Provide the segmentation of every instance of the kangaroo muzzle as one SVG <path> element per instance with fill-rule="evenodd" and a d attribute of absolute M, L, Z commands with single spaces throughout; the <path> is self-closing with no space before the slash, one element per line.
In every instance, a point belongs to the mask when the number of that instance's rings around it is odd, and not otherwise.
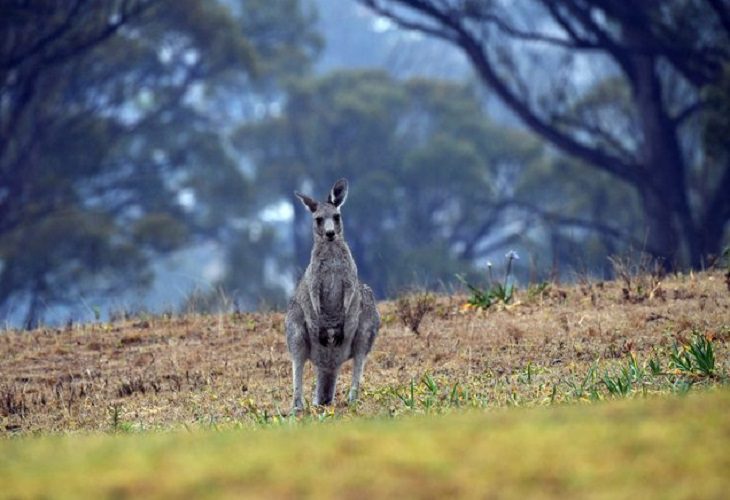
<path fill-rule="evenodd" d="M 324 231 L 327 238 L 331 240 L 334 239 L 336 233 L 335 232 L 335 226 L 334 221 L 330 218 L 326 218 L 324 224 Z"/>

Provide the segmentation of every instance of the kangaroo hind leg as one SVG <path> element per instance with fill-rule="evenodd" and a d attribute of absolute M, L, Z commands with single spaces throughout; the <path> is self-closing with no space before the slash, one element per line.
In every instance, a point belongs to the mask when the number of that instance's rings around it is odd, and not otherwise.
<path fill-rule="evenodd" d="M 298 307 L 287 316 L 285 323 L 287 346 L 291 355 L 292 365 L 293 399 L 292 408 L 295 413 L 303 409 L 303 376 L 304 366 L 309 356 L 310 347 L 303 315 Z"/>
<path fill-rule="evenodd" d="M 317 373 L 317 379 L 314 402 L 315 405 L 329 405 L 333 403 L 338 373 L 337 369 L 333 370 L 318 368 Z"/>

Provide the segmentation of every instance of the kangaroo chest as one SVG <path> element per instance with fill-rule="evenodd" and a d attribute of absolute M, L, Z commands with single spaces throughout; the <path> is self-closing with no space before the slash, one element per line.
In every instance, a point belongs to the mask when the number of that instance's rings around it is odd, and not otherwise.
<path fill-rule="evenodd" d="M 344 321 L 344 302 L 347 291 L 353 286 L 352 279 L 352 272 L 348 259 L 338 258 L 328 258 L 321 260 L 318 267 L 320 308 L 321 320 L 324 324 L 321 326 L 341 326 Z"/>

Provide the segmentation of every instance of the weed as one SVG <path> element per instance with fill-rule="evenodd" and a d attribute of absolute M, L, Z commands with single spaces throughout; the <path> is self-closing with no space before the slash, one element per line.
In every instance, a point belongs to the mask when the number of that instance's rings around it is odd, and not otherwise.
<path fill-rule="evenodd" d="M 459 382 L 454 383 L 450 392 L 449 401 L 449 405 L 452 406 L 459 407 L 461 404 L 461 398 L 462 394 L 459 390 Z"/>
<path fill-rule="evenodd" d="M 487 261 L 488 277 L 489 284 L 487 289 L 480 288 L 470 283 L 461 275 L 457 275 L 457 278 L 470 290 L 471 294 L 467 302 L 468 305 L 479 309 L 486 309 L 497 303 L 507 304 L 512 301 L 514 294 L 514 283 L 510 283 L 513 261 L 519 260 L 519 256 L 514 250 L 510 250 L 505 256 L 507 262 L 503 282 L 495 282 L 493 278 L 491 262 Z"/>
<path fill-rule="evenodd" d="M 660 361 L 656 357 L 652 356 L 648 362 L 648 367 L 652 376 L 658 376 L 663 374 L 662 369 Z"/>
<path fill-rule="evenodd" d="M 580 383 L 578 384 L 571 380 L 567 380 L 566 383 L 570 389 L 574 398 L 579 400 L 582 399 L 589 398 L 593 400 L 599 399 L 595 386 L 596 380 L 596 373 L 599 361 L 597 358 L 589 368 L 587 373 Z M 551 400 L 554 400 L 555 392 L 555 387 Z"/>
<path fill-rule="evenodd" d="M 4 387 L 0 393 L 0 416 L 6 416 L 17 415 L 23 418 L 27 411 L 27 407 L 25 399 L 15 386 L 11 387 Z"/>
<path fill-rule="evenodd" d="M 645 252 L 640 252 L 637 257 L 627 256 L 613 256 L 609 258 L 616 276 L 623 282 L 622 297 L 626 302 L 636 303 L 655 298 L 665 299 L 665 294 L 661 286 L 665 274 L 662 262 Z"/>
<path fill-rule="evenodd" d="M 550 282 L 544 281 L 538 284 L 532 284 L 528 287 L 527 291 L 527 295 L 530 300 L 541 299 L 546 297 L 549 292 L 550 288 Z"/>
<path fill-rule="evenodd" d="M 696 331 L 694 337 L 692 340 L 689 347 L 689 351 L 693 359 L 694 364 L 697 371 L 705 376 L 710 377 L 715 376 L 715 357 L 712 342 L 708 337 L 697 332 Z"/>
<path fill-rule="evenodd" d="M 430 293 L 425 292 L 423 293 L 413 293 L 400 296 L 396 302 L 396 313 L 402 324 L 408 328 L 417 335 L 420 333 L 419 328 L 425 316 L 434 310 L 436 300 L 434 295 Z"/>
<path fill-rule="evenodd" d="M 671 362 L 675 369 L 682 374 L 694 376 L 707 377 L 713 377 L 716 375 L 715 370 L 715 357 L 712 342 L 708 336 L 704 335 L 693 329 L 693 336 L 689 343 L 685 343 L 681 348 L 675 344 L 670 355 Z"/>
<path fill-rule="evenodd" d="M 518 379 L 519 380 L 526 384 L 531 384 L 536 373 L 536 369 L 532 361 L 528 361 L 528 362 L 523 371 Z"/>
<path fill-rule="evenodd" d="M 623 375 L 615 376 L 611 376 L 607 373 L 605 373 L 602 381 L 611 395 L 623 397 L 627 396 L 632 391 L 632 384 L 631 380 Z"/>
<path fill-rule="evenodd" d="M 416 401 L 414 391 L 415 393 L 415 385 L 413 380 L 411 380 L 410 385 L 410 394 L 402 395 L 399 390 L 394 389 L 394 393 L 403 403 L 409 410 L 414 411 L 416 407 Z"/>
<path fill-rule="evenodd" d="M 112 433 L 120 433 L 118 432 L 127 433 L 132 432 L 134 427 L 132 423 L 123 421 L 121 417 L 122 408 L 120 404 L 114 404 L 109 406 L 108 410 L 110 417 L 110 429 Z"/>

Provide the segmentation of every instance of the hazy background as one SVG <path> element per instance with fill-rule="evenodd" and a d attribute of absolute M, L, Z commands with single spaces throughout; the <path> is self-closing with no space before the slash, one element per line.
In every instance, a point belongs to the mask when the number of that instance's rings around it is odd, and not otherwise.
<path fill-rule="evenodd" d="M 125 312 L 281 308 L 308 260 L 311 241 L 309 215 L 291 194 L 296 189 L 323 199 L 334 180 L 345 175 L 350 181 L 350 195 L 343 211 L 346 235 L 362 276 L 382 299 L 414 286 L 446 290 L 458 285 L 457 273 L 475 282 L 486 279 L 486 262 L 502 273 L 505 252 L 514 248 L 520 256 L 515 269 L 519 283 L 584 276 L 611 277 L 610 256 L 646 252 L 668 270 L 710 266 L 729 242 L 730 184 L 730 8 L 720 0 L 682 0 L 637 2 L 570 0 L 481 1 L 256 0 L 70 0 L 66 2 L 5 1 L 0 4 L 0 319 L 9 326 L 94 320 Z"/>

